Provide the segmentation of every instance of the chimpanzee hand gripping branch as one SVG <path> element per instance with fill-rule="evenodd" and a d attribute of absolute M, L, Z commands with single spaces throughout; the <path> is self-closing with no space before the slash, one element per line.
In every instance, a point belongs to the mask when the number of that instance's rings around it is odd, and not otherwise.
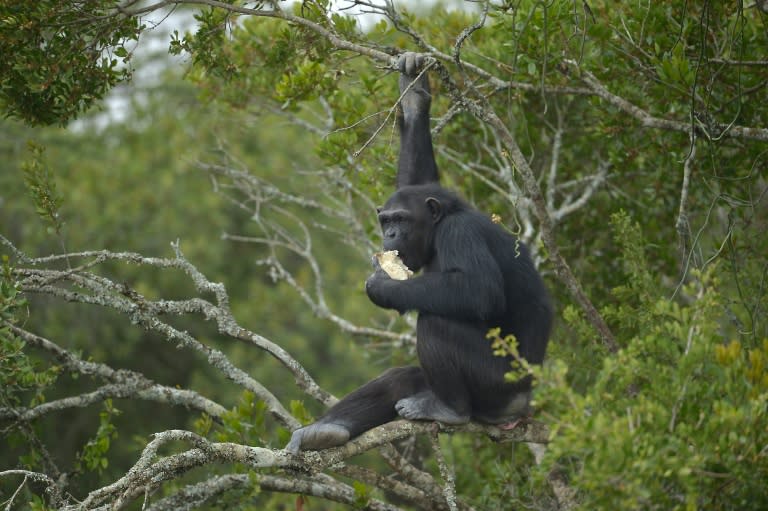
<path fill-rule="evenodd" d="M 397 250 L 405 265 L 421 274 L 407 280 L 393 280 L 374 261 L 375 271 L 366 282 L 367 295 L 377 306 L 400 311 L 418 310 L 417 349 L 420 366 L 391 368 L 342 399 L 313 424 L 294 431 L 286 449 L 294 454 L 307 449 L 321 449 L 338 446 L 368 430 L 399 417 L 461 425 L 471 420 L 497 425 L 509 423 L 528 413 L 531 389 L 531 377 L 507 383 L 503 376 L 510 371 L 511 357 L 494 356 L 487 334 L 491 328 L 500 328 L 502 337 L 512 334 L 517 338 L 519 354 L 533 365 L 543 362 L 553 316 L 551 301 L 526 247 L 515 237 L 439 184 L 429 124 L 431 96 L 427 73 L 419 75 L 425 61 L 420 54 L 406 53 L 399 59 L 401 100 L 399 161 L 396 191 L 378 212 L 385 250 Z"/>

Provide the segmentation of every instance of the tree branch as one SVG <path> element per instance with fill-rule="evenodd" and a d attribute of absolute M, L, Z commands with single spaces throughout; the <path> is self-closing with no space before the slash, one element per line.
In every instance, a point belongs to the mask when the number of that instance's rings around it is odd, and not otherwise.
<path fill-rule="evenodd" d="M 25 484 L 27 480 L 32 480 L 45 485 L 46 489 L 46 493 L 48 493 L 51 499 L 51 503 L 55 506 L 59 506 L 65 501 L 60 486 L 52 478 L 45 474 L 24 470 L 7 470 L 0 472 L 0 478 L 12 476 L 23 476 L 23 480 L 22 484 L 19 488 Z M 13 498 L 8 501 L 6 509 L 10 509 L 13 502 Z"/>
<path fill-rule="evenodd" d="M 252 482 L 250 477 L 246 474 L 229 474 L 221 476 L 216 476 L 199 483 L 186 486 L 177 492 L 147 506 L 145 511 L 183 511 L 195 509 L 200 507 L 210 500 L 233 489 L 250 486 Z"/>
<path fill-rule="evenodd" d="M 430 438 L 434 454 L 444 483 L 443 492 L 444 497 L 450 511 L 458 511 L 455 484 L 455 478 L 452 467 L 449 467 L 444 455 L 439 441 L 439 437 L 437 429 L 430 432 Z"/>
<path fill-rule="evenodd" d="M 656 117 L 625 99 L 612 93 L 590 72 L 582 68 L 575 61 L 565 61 L 570 65 L 578 70 L 581 78 L 598 96 L 620 110 L 630 115 L 640 122 L 643 127 L 657 129 L 677 131 L 687 133 L 691 133 L 691 123 L 664 119 Z M 768 141 L 768 128 L 756 128 L 719 123 L 713 125 L 718 133 L 714 134 L 709 132 L 709 128 L 705 129 L 701 127 L 697 128 L 697 133 L 709 139 L 725 137 L 749 139 L 763 141 Z"/>
<path fill-rule="evenodd" d="M 33 408 L 0 408 L 0 419 L 11 419 L 23 421 L 31 421 L 49 413 L 73 407 L 84 407 L 109 398 L 133 398 L 188 407 L 217 419 L 227 411 L 224 407 L 191 390 L 174 388 L 157 384 L 140 373 L 128 370 L 115 370 L 104 364 L 85 361 L 50 341 L 6 322 L 3 324 L 29 345 L 43 349 L 53 354 L 65 369 L 100 378 L 113 383 L 103 386 L 94 392 L 43 403 Z"/>
<path fill-rule="evenodd" d="M 134 466 L 118 481 L 92 492 L 75 509 L 89 509 L 109 503 L 114 508 L 120 508 L 136 497 L 156 487 L 164 481 L 173 479 L 194 468 L 214 463 L 241 463 L 253 469 L 279 468 L 310 472 L 314 472 L 337 465 L 347 459 L 372 449 L 412 435 L 433 431 L 436 427 L 445 432 L 457 432 L 484 433 L 498 441 L 532 442 L 546 443 L 549 433 L 544 425 L 532 421 L 528 424 L 519 426 L 520 430 L 504 431 L 494 427 L 475 424 L 448 427 L 431 423 L 395 421 L 369 431 L 343 446 L 320 451 L 306 451 L 294 456 L 284 450 L 248 446 L 226 442 L 220 443 L 211 442 L 192 432 L 180 430 L 171 430 L 156 434 L 151 442 L 147 445 Z M 173 441 L 184 441 L 193 445 L 192 449 L 155 460 L 161 447 Z"/>
<path fill-rule="evenodd" d="M 234 366 L 224 353 L 200 342 L 187 332 L 177 329 L 158 319 L 158 315 L 171 313 L 179 315 L 195 311 L 202 312 L 207 319 L 216 319 L 220 329 L 235 337 L 241 336 L 273 354 L 281 355 L 286 366 L 296 375 L 306 374 L 303 368 L 281 348 L 255 334 L 246 337 L 247 331 L 238 326 L 228 309 L 228 300 L 223 285 L 209 283 L 219 294 L 220 307 L 216 307 L 201 298 L 181 302 L 151 301 L 126 285 L 119 285 L 103 277 L 87 272 L 44 270 L 17 268 L 13 272 L 20 277 L 23 291 L 42 293 L 58 296 L 69 301 L 94 304 L 114 309 L 128 316 L 133 323 L 160 333 L 168 340 L 203 354 L 211 365 L 237 384 L 253 392 L 263 400 L 274 417 L 291 429 L 295 429 L 299 424 L 270 391 L 242 370 Z M 96 254 L 105 259 L 115 259 L 162 267 L 174 267 L 186 270 L 203 290 L 207 289 L 205 278 L 177 252 L 177 260 L 145 258 L 136 254 L 101 251 Z M 79 253 L 31 260 L 33 264 L 60 259 L 93 256 L 93 253 Z M 52 285 L 53 283 L 70 282 L 87 293 L 80 293 Z M 300 381 L 305 385 L 311 383 L 319 389 L 307 374 L 305 379 Z M 329 393 L 323 392 L 328 400 L 333 400 Z"/>

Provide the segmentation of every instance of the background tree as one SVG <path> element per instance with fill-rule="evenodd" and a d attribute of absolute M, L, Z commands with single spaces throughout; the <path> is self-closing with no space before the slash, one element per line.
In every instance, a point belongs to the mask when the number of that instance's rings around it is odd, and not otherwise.
<path fill-rule="evenodd" d="M 85 3 L 6 1 L 0 9 L 0 101 L 9 120 L 1 124 L 3 272 L 0 287 L 0 416 L 4 441 L 0 489 L 8 507 L 108 507 L 284 506 L 284 493 L 300 494 L 295 507 L 333 508 L 335 502 L 371 509 L 528 507 L 761 509 L 768 505 L 762 483 L 768 475 L 766 277 L 768 273 L 766 227 L 766 14 L 763 3 L 730 2 L 621 4 L 596 1 L 472 2 L 414 12 L 388 2 L 222 2 L 206 0 L 149 3 L 102 1 Z M 428 426 L 398 422 L 379 428 L 342 448 L 290 458 L 281 450 L 292 428 L 318 414 L 338 396 L 388 367 L 413 359 L 413 320 L 373 308 L 362 293 L 369 255 L 379 244 L 374 210 L 394 188 L 396 79 L 388 72 L 400 50 L 423 51 L 432 57 L 436 149 L 445 181 L 486 212 L 493 213 L 531 245 L 559 303 L 560 321 L 539 381 L 536 421 L 507 435 L 474 425 L 438 439 Z M 135 70 L 158 68 L 137 53 L 163 25 L 192 17 L 191 30 L 170 33 L 170 52 L 185 57 L 183 80 L 171 71 L 148 87 L 123 88 Z M 112 97 L 132 97 L 124 118 L 106 123 L 89 109 L 119 83 Z M 68 130 L 24 126 L 71 123 Z"/>

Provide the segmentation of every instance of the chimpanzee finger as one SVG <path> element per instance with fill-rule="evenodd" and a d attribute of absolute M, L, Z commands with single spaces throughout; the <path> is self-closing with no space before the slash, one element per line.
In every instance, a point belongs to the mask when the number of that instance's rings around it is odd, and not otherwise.
<path fill-rule="evenodd" d="M 406 52 L 399 56 L 398 67 L 400 72 L 407 76 L 415 76 L 422 70 L 424 63 L 424 55 L 416 52 Z"/>

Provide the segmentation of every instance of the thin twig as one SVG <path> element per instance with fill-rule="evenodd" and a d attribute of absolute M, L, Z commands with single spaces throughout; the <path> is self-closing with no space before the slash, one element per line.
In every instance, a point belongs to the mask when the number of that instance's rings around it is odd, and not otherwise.
<path fill-rule="evenodd" d="M 688 195 L 693 162 L 696 155 L 696 133 L 690 133 L 690 150 L 684 162 L 683 173 L 678 214 L 675 226 L 679 237 L 679 246 L 681 257 L 681 273 L 685 267 L 684 263 L 688 249 L 691 235 L 690 226 L 688 219 L 687 209 Z"/>
<path fill-rule="evenodd" d="M 369 138 L 362 146 L 362 147 L 352 154 L 356 158 L 369 146 L 387 124 L 388 120 L 397 109 L 404 97 L 419 80 L 435 63 L 434 59 L 427 59 L 423 68 L 416 77 L 405 89 L 400 95 L 394 105 L 389 110 L 384 120 Z"/>

